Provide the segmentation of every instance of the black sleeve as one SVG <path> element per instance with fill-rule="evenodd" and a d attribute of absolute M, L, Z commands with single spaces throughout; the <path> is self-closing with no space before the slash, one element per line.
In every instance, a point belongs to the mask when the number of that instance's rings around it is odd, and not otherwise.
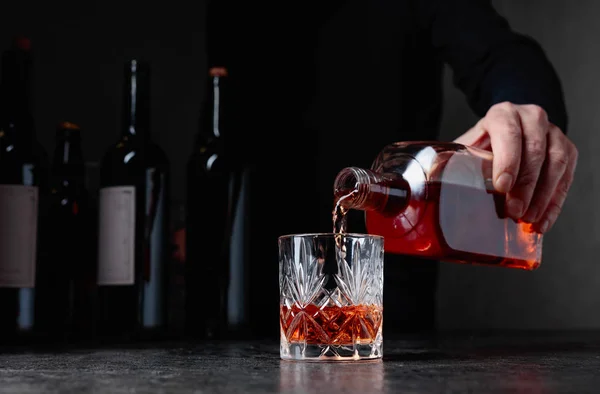
<path fill-rule="evenodd" d="M 545 109 L 548 114 L 550 121 L 566 133 L 568 120 L 561 83 L 552 65 L 540 45 L 531 38 L 513 31 L 505 19 L 497 13 L 489 0 L 433 0 L 420 3 L 428 5 L 422 7 L 431 36 L 431 43 L 453 70 L 455 85 L 464 92 L 471 107 L 479 116 L 483 116 L 492 105 L 506 101 L 516 104 L 536 104 Z"/>

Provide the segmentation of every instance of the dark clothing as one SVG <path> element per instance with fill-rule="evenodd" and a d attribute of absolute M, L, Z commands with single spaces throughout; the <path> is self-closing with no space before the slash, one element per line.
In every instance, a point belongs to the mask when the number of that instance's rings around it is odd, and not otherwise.
<path fill-rule="evenodd" d="M 567 117 L 559 80 L 541 48 L 530 38 L 514 33 L 504 19 L 496 13 L 488 0 L 329 0 L 294 2 L 220 0 L 209 3 L 208 24 L 208 57 L 210 65 L 224 65 L 229 68 L 231 93 L 235 95 L 231 113 L 237 120 L 235 135 L 231 136 L 239 155 L 252 170 L 249 221 L 250 292 L 248 296 L 252 323 L 257 332 L 267 335 L 277 334 L 277 236 L 287 233 L 331 231 L 332 188 L 335 175 L 345 166 L 368 167 L 384 145 L 400 140 L 435 140 L 438 135 L 442 106 L 442 79 L 444 62 L 451 66 L 456 86 L 464 92 L 474 112 L 482 117 L 493 104 L 505 101 L 521 104 L 538 104 L 547 110 L 551 121 L 566 131 Z M 435 328 L 435 298 L 437 263 L 399 256 L 385 256 L 385 337 L 404 331 L 421 331 Z M 348 229 L 353 232 L 364 232 L 363 215 L 354 212 Z"/>

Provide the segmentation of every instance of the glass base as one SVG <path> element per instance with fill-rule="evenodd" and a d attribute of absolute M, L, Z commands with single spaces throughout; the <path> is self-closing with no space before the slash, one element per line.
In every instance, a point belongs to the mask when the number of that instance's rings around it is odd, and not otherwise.
<path fill-rule="evenodd" d="M 348 361 L 377 360 L 382 358 L 382 341 L 377 341 L 367 344 L 330 345 L 324 344 L 308 344 L 301 342 L 292 342 L 282 341 L 280 347 L 280 355 L 282 360 L 309 361 Z"/>

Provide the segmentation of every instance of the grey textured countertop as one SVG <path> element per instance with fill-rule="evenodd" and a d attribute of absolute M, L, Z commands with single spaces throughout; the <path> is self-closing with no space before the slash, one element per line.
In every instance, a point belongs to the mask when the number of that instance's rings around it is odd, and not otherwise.
<path fill-rule="evenodd" d="M 117 348 L 56 350 L 5 350 L 0 355 L 0 393 L 147 393 L 338 393 L 509 393 L 595 393 L 600 392 L 600 333 L 585 332 L 553 335 L 515 333 L 491 336 L 465 336 L 459 339 L 384 341 L 384 359 L 379 362 L 355 363 L 305 363 L 280 361 L 278 342 L 229 342 L 192 344 L 176 343 Z"/>

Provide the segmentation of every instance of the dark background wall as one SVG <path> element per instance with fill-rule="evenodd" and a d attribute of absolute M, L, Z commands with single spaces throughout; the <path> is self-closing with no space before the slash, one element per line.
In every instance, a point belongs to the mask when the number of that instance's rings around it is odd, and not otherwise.
<path fill-rule="evenodd" d="M 462 328 L 567 329 L 600 327 L 600 257 L 599 213 L 595 207 L 600 200 L 598 185 L 599 178 L 595 171 L 600 163 L 596 151 L 599 145 L 598 125 L 600 121 L 599 110 L 600 80 L 597 75 L 600 68 L 600 58 L 595 52 L 600 31 L 596 18 L 600 4 L 592 0 L 571 1 L 563 0 L 542 1 L 494 0 L 497 10 L 506 16 L 516 30 L 531 35 L 541 43 L 555 66 L 563 82 L 570 119 L 569 135 L 579 148 L 579 160 L 575 182 L 556 226 L 544 239 L 543 262 L 541 267 L 534 273 L 478 267 L 467 267 L 443 264 L 438 297 L 439 303 L 438 314 L 442 328 Z M 461 95 L 447 83 L 445 119 L 442 134 L 444 139 L 452 139 L 475 122 Z"/>
<path fill-rule="evenodd" d="M 32 38 L 36 64 L 36 113 L 39 138 L 50 153 L 53 147 L 54 128 L 59 121 L 68 120 L 78 123 L 84 129 L 83 141 L 86 158 L 91 167 L 100 160 L 104 151 L 118 137 L 119 127 L 122 63 L 135 55 L 149 60 L 153 67 L 153 137 L 166 151 L 173 166 L 173 193 L 176 203 L 182 203 L 184 187 L 184 169 L 196 128 L 205 75 L 204 8 L 202 2 L 173 1 L 154 4 L 137 0 L 69 2 L 0 2 L 0 49 L 7 47 L 13 34 L 24 33 Z M 517 30 L 531 35 L 540 41 L 556 66 L 564 84 L 571 119 L 570 136 L 580 148 L 580 159 L 575 183 L 557 227 L 546 237 L 543 266 L 535 273 L 488 268 L 443 264 L 438 297 L 441 328 L 600 328 L 600 262 L 597 258 L 600 246 L 599 213 L 593 207 L 598 199 L 598 176 L 594 172 L 599 160 L 594 154 L 600 138 L 595 132 L 600 122 L 598 104 L 600 58 L 593 53 L 600 28 L 595 19 L 600 6 L 592 0 L 569 1 L 565 0 L 496 0 L 495 4 Z M 447 77 L 446 101 L 442 137 L 450 141 L 477 121 L 464 102 L 464 98 L 451 85 Z M 233 258 L 242 259 L 240 252 Z"/>

